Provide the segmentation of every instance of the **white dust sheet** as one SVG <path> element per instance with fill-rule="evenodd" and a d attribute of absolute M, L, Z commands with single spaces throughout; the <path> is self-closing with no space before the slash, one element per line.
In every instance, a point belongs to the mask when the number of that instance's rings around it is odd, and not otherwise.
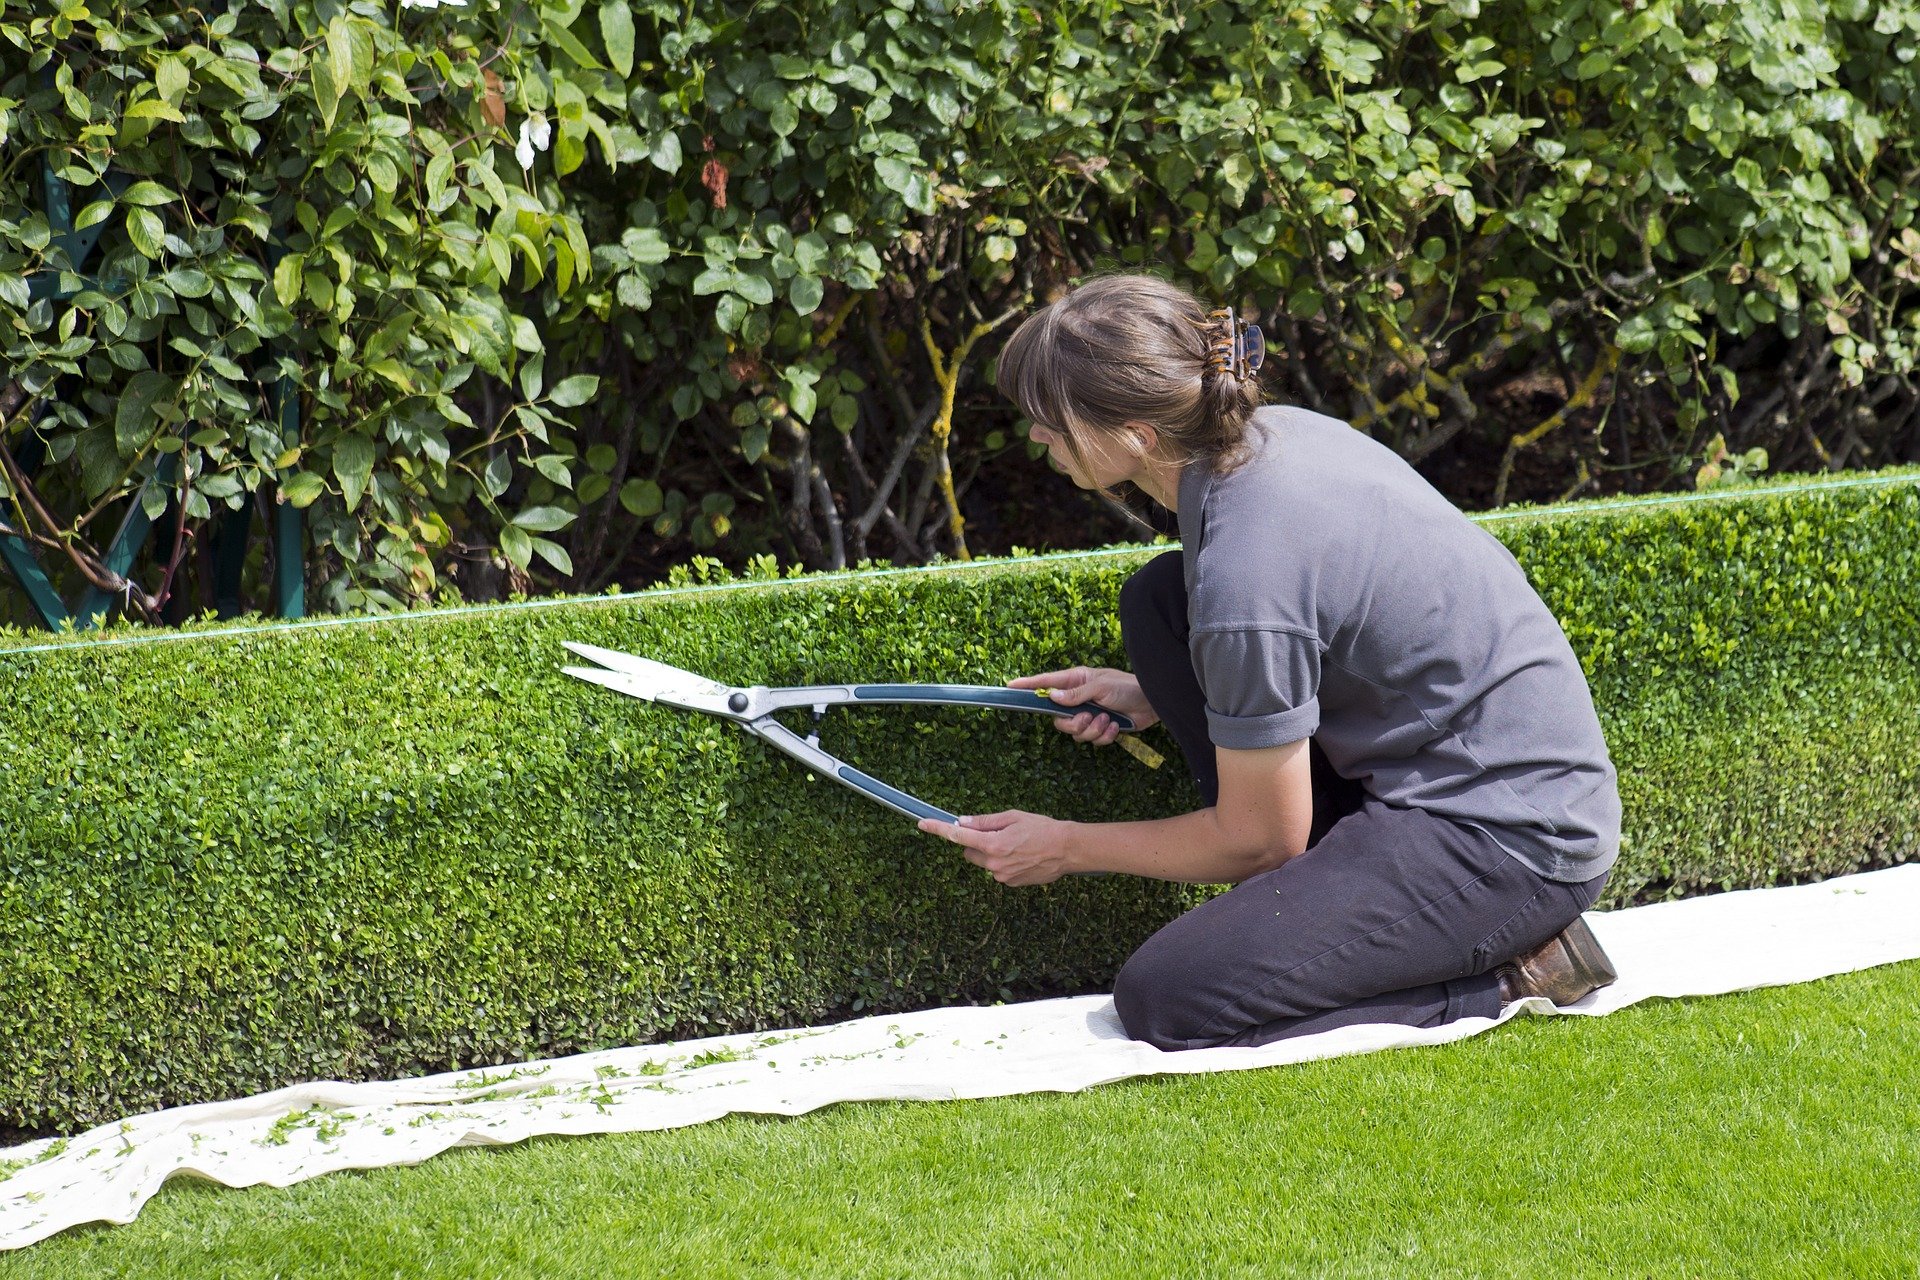
<path fill-rule="evenodd" d="M 998 1006 L 944 1008 L 789 1031 L 737 1034 L 386 1082 L 300 1084 L 243 1099 L 178 1107 L 107 1124 L 65 1141 L 45 1140 L 1 1150 L 0 1249 L 20 1248 L 81 1222 L 129 1223 L 167 1178 L 187 1173 L 232 1186 L 289 1185 L 330 1171 L 414 1164 L 455 1146 L 510 1144 L 535 1135 L 650 1131 L 691 1125 L 736 1112 L 794 1115 L 846 1100 L 961 1100 L 1041 1091 L 1072 1092 L 1130 1077 L 1258 1068 L 1397 1047 L 1444 1043 L 1475 1035 L 1518 1013 L 1604 1015 L 1648 998 L 1700 996 L 1793 983 L 1920 957 L 1920 862 L 1804 886 L 1741 891 L 1587 916 L 1620 973 L 1619 981 L 1562 1010 L 1536 998 L 1508 1006 L 1499 1019 L 1468 1019 L 1430 1030 L 1387 1025 L 1349 1027 L 1254 1048 L 1218 1048 L 1169 1053 L 1126 1038 L 1109 996 L 1084 996 Z"/>

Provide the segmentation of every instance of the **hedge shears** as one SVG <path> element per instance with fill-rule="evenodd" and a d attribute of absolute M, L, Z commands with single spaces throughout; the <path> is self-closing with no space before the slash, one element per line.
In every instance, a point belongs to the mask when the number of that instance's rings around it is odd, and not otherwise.
<path fill-rule="evenodd" d="M 988 686 L 929 684 L 862 684 L 740 688 L 722 684 L 665 663 L 588 644 L 563 642 L 567 649 L 597 667 L 564 666 L 565 673 L 645 701 L 715 715 L 731 721 L 814 771 L 906 816 L 957 822 L 959 817 L 893 787 L 839 760 L 818 745 L 819 726 L 829 707 L 849 705 L 910 704 L 967 706 L 1046 713 L 1066 717 L 1085 711 L 1108 714 L 1124 733 L 1134 727 L 1131 717 L 1091 702 L 1067 707 L 1053 703 L 1047 690 L 1021 690 Z M 812 729 L 804 738 L 774 718 L 776 711 L 807 708 L 813 715 Z"/>

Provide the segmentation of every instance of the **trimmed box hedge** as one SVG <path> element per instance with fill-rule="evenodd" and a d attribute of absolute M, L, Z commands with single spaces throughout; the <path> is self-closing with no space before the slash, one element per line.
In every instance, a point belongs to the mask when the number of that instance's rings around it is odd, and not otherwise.
<path fill-rule="evenodd" d="M 69 1129 L 140 1109 L 244 1093 L 304 1078 L 387 1076 L 921 1005 L 1100 989 L 1150 931 L 1212 890 L 1114 876 L 1008 890 L 903 819 L 819 779 L 720 720 L 641 704 L 559 674 L 568 638 L 645 653 L 731 682 L 936 681 L 988 683 L 1070 662 L 1124 663 L 1113 603 L 1127 573 L 1165 547 L 916 571 L 855 574 L 324 623 L 115 632 L 87 641 L 0 636 L 0 1124 Z M 1684 502 L 1582 503 L 1481 516 L 1524 566 L 1586 665 L 1621 779 L 1627 842 L 1605 904 L 1806 878 L 1914 857 L 1920 822 L 1920 467 L 1836 484 L 1832 477 Z M 1082 820 L 1163 816 L 1196 803 L 1177 758 L 1155 773 L 1122 752 L 1079 748 L 1036 716 L 875 707 L 830 714 L 822 741 L 877 776 L 963 812 L 1019 806 Z"/>

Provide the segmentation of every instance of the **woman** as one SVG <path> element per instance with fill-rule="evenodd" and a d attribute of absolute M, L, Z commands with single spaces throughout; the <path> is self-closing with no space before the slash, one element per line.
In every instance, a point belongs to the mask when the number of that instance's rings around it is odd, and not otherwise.
<path fill-rule="evenodd" d="M 1307 411 L 1258 403 L 1258 334 L 1153 276 L 1097 277 L 1026 320 L 1003 349 L 997 385 L 1034 423 L 1031 435 L 1081 488 L 1104 489 L 1129 481 L 1177 515 L 1183 550 L 1152 559 L 1124 584 L 1119 607 L 1130 672 L 1079 667 L 1012 680 L 1072 706 L 1092 700 L 1145 724 L 1163 721 L 1187 760 L 1204 808 L 1157 821 L 1081 824 L 1015 811 L 919 825 L 954 842 L 1005 885 L 1045 884 L 1068 872 L 1103 871 L 1236 886 L 1170 923 L 1135 952 L 1115 979 L 1115 1006 L 1129 1034 L 1167 1050 L 1262 1043 L 1356 1023 L 1445 1024 L 1532 994 L 1568 1004 L 1615 976 L 1580 915 L 1599 895 L 1620 844 L 1617 781 L 1582 669 L 1562 631 L 1506 548 L 1456 509 L 1394 452 L 1341 422 Z M 1111 717 L 1084 712 L 1056 722 L 1079 741 L 1106 745 L 1118 735 Z"/>

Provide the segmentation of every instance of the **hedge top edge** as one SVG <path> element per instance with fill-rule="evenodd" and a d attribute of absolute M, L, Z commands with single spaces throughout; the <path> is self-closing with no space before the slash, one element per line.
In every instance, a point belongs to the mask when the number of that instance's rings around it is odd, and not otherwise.
<path fill-rule="evenodd" d="M 1179 540 L 1167 539 L 1152 543 L 1118 544 L 1100 548 L 1010 557 L 977 557 L 968 561 L 942 561 L 922 566 L 873 568 L 806 574 L 789 578 L 749 578 L 648 588 L 636 591 L 593 595 L 565 595 L 489 604 L 420 609 L 394 613 L 332 616 L 214 628 L 165 630 L 137 627 L 38 644 L 14 644 L 12 640 L 30 638 L 33 633 L 0 631 L 0 657 L 100 648 L 213 639 L 427 619 L 440 619 L 566 606 L 604 605 L 746 589 L 808 588 L 833 583 L 972 569 L 993 569 L 1106 557 L 1118 557 L 1179 548 Z M 1776 483 L 1617 499 L 1583 499 L 1561 504 L 1512 507 L 1467 515 L 1480 524 L 1517 519 L 1547 521 L 1649 508 L 1761 499 L 1818 492 L 1910 484 L 1920 488 L 1920 464 L 1832 480 L 1779 478 Z"/>

